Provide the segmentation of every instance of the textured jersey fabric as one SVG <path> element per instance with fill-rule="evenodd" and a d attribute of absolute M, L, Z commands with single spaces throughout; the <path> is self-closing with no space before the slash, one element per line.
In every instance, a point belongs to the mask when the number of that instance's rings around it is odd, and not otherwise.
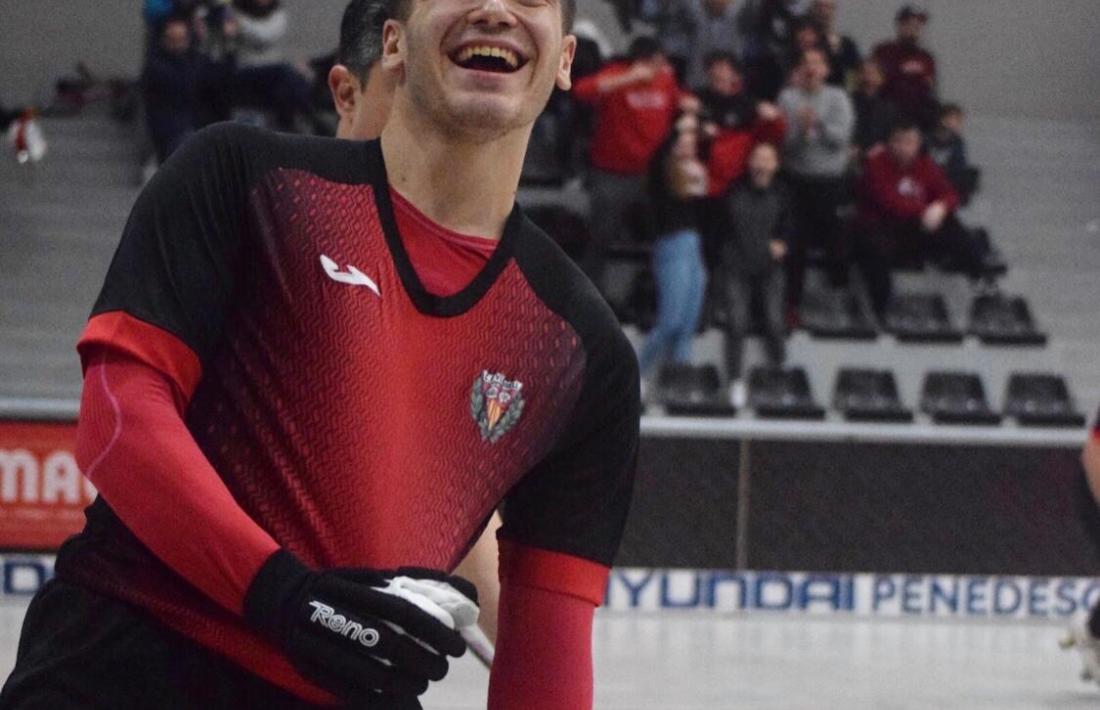
<path fill-rule="evenodd" d="M 235 125 L 205 129 L 161 169 L 136 203 L 79 347 L 84 358 L 105 348 L 125 352 L 172 377 L 184 402 L 186 427 L 240 508 L 277 542 L 312 565 L 390 567 L 409 565 L 453 569 L 496 507 L 503 505 L 502 540 L 547 552 L 547 560 L 577 560 L 589 576 L 560 575 L 556 591 L 590 599 L 601 586 L 621 538 L 632 485 L 638 435 L 637 365 L 631 347 L 594 288 L 543 233 L 515 208 L 493 253 L 470 282 L 454 295 L 434 295 L 419 279 L 399 234 L 379 144 L 284 136 Z M 272 646 L 249 631 L 238 616 L 188 584 L 185 570 L 172 569 L 150 552 L 101 497 L 88 509 L 88 525 L 59 554 L 57 574 L 145 609 L 173 628 L 305 698 L 317 696 Z M 138 321 L 172 337 L 142 338 Z M 188 535 L 187 524 L 164 517 L 180 536 Z"/>

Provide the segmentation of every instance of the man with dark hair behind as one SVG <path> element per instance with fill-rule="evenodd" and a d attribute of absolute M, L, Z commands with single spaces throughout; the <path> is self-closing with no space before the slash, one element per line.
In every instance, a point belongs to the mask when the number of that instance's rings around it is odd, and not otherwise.
<path fill-rule="evenodd" d="M 358 140 L 372 140 L 380 135 L 388 117 L 397 78 L 381 70 L 379 63 L 382 47 L 382 31 L 385 24 L 392 16 L 398 0 L 352 0 L 347 7 L 341 20 L 340 39 L 335 64 L 329 72 L 328 83 L 339 118 L 337 137 Z"/>
<path fill-rule="evenodd" d="M 592 241 L 584 258 L 584 269 L 599 288 L 603 289 L 604 252 L 609 245 L 623 241 L 627 230 L 627 215 L 645 214 L 648 198 L 646 183 L 651 160 L 670 133 L 678 108 L 681 92 L 658 39 L 643 36 L 633 40 L 627 59 L 610 63 L 596 73 L 576 82 L 572 92 L 577 100 L 595 107 L 595 126 L 590 144 L 588 184 L 591 199 L 590 216 Z"/>
<path fill-rule="evenodd" d="M 380 140 L 362 142 L 284 135 L 229 123 L 199 132 L 159 170 L 136 204 L 78 347 L 86 373 L 75 456 L 101 497 L 87 510 L 87 528 L 62 546 L 53 579 L 38 593 L 26 617 L 17 662 L 0 698 L 3 708 L 139 707 L 279 709 L 342 706 L 411 710 L 465 648 L 458 631 L 476 618 L 476 593 L 465 580 L 448 575 L 502 503 L 500 635 L 489 687 L 490 710 L 583 710 L 593 705 L 592 627 L 626 520 L 636 461 L 639 418 L 637 361 L 613 314 L 577 268 L 514 204 L 530 129 L 554 87 L 567 89 L 574 46 L 563 5 L 512 0 L 411 0 L 384 24 L 381 69 L 395 77 L 393 101 Z"/>
<path fill-rule="evenodd" d="M 916 121 L 901 118 L 892 130 L 885 150 L 873 153 L 866 161 L 859 188 L 859 202 L 857 219 L 859 262 L 866 278 L 874 311 L 882 320 L 892 295 L 891 269 L 900 256 L 946 256 L 962 267 L 973 280 L 981 279 L 988 245 L 965 228 L 956 216 L 960 199 L 943 172 L 922 150 L 922 135 Z"/>

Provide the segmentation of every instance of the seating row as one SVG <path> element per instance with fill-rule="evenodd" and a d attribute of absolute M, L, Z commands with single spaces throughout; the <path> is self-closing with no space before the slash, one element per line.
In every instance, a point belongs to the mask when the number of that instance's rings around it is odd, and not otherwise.
<path fill-rule="evenodd" d="M 936 423 L 996 425 L 1009 416 L 1023 426 L 1083 426 L 1086 418 L 1077 411 L 1064 377 L 1049 373 L 1014 373 L 1009 377 L 1003 413 L 994 411 L 987 400 L 981 377 L 973 372 L 951 371 L 933 371 L 926 374 L 921 390 L 919 409 Z M 832 405 L 846 420 L 865 422 L 911 422 L 915 413 L 901 401 L 894 374 L 889 370 L 841 368 L 836 377 Z M 712 365 L 695 366 L 671 365 L 661 369 L 652 402 L 663 406 L 668 414 L 676 416 L 734 416 L 736 410 L 723 386 L 717 369 Z M 758 367 L 749 372 L 747 405 L 761 418 L 824 419 L 826 411 L 814 398 L 805 369 L 798 367 L 782 368 Z"/>

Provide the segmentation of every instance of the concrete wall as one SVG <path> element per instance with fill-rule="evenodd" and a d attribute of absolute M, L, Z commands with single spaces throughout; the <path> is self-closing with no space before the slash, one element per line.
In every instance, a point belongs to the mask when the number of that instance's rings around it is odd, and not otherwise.
<path fill-rule="evenodd" d="M 933 18 L 928 30 L 928 42 L 941 61 L 943 96 L 965 103 L 973 113 L 1065 119 L 1100 119 L 1100 4 L 1097 0 L 925 0 Z M 53 80 L 82 59 L 101 74 L 135 75 L 138 71 L 142 42 L 140 0 L 0 0 L 0 101 L 10 103 L 48 98 Z M 319 53 L 334 45 L 344 0 L 284 0 L 294 18 L 292 44 L 302 56 Z M 866 49 L 892 33 L 893 14 L 900 0 L 841 0 L 841 25 Z M 579 0 L 581 13 L 609 23 L 611 17 L 604 0 Z M 621 35 L 611 27 L 612 41 L 621 41 Z"/>

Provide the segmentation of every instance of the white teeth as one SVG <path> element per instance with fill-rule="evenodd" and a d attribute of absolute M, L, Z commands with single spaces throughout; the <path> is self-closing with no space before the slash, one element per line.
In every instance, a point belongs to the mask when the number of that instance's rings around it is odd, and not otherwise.
<path fill-rule="evenodd" d="M 465 63 L 475 56 L 493 57 L 502 59 L 513 69 L 517 68 L 519 64 L 519 60 L 515 52 L 507 48 L 484 46 L 468 46 L 459 51 L 456 60 L 460 63 Z"/>

